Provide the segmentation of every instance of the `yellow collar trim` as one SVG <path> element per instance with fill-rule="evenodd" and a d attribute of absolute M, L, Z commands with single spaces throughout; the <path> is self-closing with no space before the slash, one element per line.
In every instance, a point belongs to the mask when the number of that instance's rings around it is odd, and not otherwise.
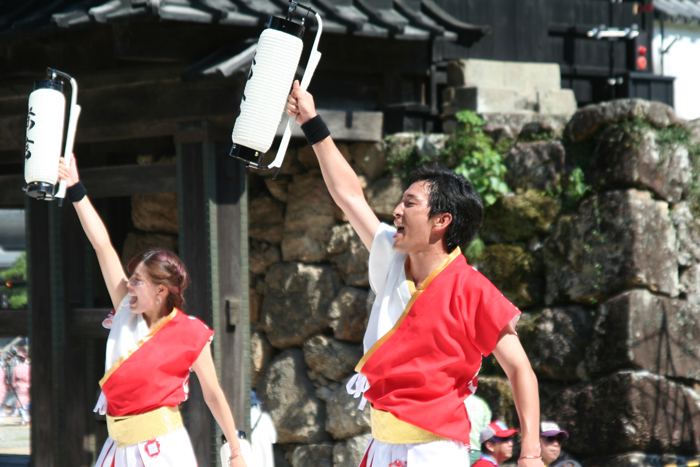
<path fill-rule="evenodd" d="M 173 310 L 155 327 L 137 343 L 135 347 L 131 349 L 116 362 L 105 374 L 98 384 L 102 386 L 109 378 L 121 365 L 125 361 L 135 352 L 156 334 L 158 331 L 175 317 L 179 310 L 177 308 L 173 308 Z"/>
<path fill-rule="evenodd" d="M 380 346 L 393 335 L 406 317 L 414 304 L 424 290 L 426 290 L 434 278 L 438 275 L 455 259 L 461 254 L 461 249 L 457 246 L 450 254 L 423 282 L 417 289 L 414 280 L 410 271 L 410 259 L 408 256 L 404 264 L 408 286 L 412 296 L 402 314 L 392 328 L 374 344 L 362 358 L 354 369 L 360 373 L 362 368 L 367 361 Z"/>

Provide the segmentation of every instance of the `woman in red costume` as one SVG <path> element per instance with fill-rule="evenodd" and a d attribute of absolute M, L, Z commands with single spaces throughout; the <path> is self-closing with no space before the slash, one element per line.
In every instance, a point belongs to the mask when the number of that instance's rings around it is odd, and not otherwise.
<path fill-rule="evenodd" d="M 67 171 L 62 159 L 59 170 L 60 178 L 67 180 L 67 198 L 73 203 L 85 232 L 95 250 L 114 309 L 103 325 L 110 328 L 106 354 L 105 374 L 100 383 L 102 392 L 95 410 L 107 416 L 109 436 L 96 463 L 96 467 L 197 467 L 194 452 L 177 405 L 187 399 L 189 372 L 194 370 L 202 387 L 204 399 L 227 439 L 237 444 L 231 448 L 230 467 L 245 467 L 233 418 L 224 394 L 218 383 L 210 347 L 214 332 L 199 320 L 180 311 L 184 300 L 183 293 L 189 282 L 187 271 L 178 257 L 172 252 L 160 249 L 151 249 L 141 252 L 129 263 L 127 277 L 105 227 L 87 196 L 79 177 L 75 161 Z"/>

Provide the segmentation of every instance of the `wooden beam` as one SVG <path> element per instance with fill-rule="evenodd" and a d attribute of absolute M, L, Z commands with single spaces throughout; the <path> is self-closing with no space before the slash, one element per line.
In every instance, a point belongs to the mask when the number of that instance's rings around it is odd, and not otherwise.
<path fill-rule="evenodd" d="M 338 35 L 334 34 L 322 36 L 320 47 L 323 53 L 323 59 L 319 62 L 318 72 L 328 72 L 363 73 L 381 74 L 388 71 L 392 71 L 403 74 L 420 74 L 427 75 L 431 62 L 431 41 L 409 41 L 393 39 Z M 311 43 L 313 36 L 309 35 L 305 42 Z M 304 49 L 309 50 L 310 46 Z"/>
<path fill-rule="evenodd" d="M 135 21 L 114 23 L 112 27 L 114 47 L 114 58 L 120 60 L 146 61 L 153 62 L 189 62 L 196 61 L 218 49 L 223 44 L 232 44 L 251 37 L 257 37 L 262 29 L 257 20 L 248 28 L 240 26 L 233 27 L 208 24 L 195 24 L 176 21 L 144 22 Z"/>
<path fill-rule="evenodd" d="M 71 311 L 69 315 L 70 325 L 69 325 L 71 336 L 86 338 L 106 339 L 110 331 L 102 326 L 103 321 L 111 309 L 103 308 L 78 308 Z M 0 312 L 0 332 L 3 337 L 28 335 L 28 311 L 25 309 L 2 309 Z"/>
<path fill-rule="evenodd" d="M 321 116 L 328 127 L 334 140 L 339 141 L 365 141 L 372 142 L 381 140 L 383 136 L 383 126 L 384 116 L 383 112 L 373 111 L 343 111 L 323 109 L 319 109 L 317 113 Z M 292 137 L 301 138 L 305 138 L 299 125 L 295 125 L 292 133 Z M 277 130 L 276 136 L 282 136 L 285 128 L 286 117 L 280 124 Z"/>
<path fill-rule="evenodd" d="M 104 83 L 81 84 L 77 102 L 83 107 L 75 139 L 78 143 L 121 140 L 173 135 L 177 124 L 195 119 L 218 119 L 226 123 L 226 127 L 232 126 L 238 111 L 244 83 L 244 77 L 218 80 L 182 81 L 177 73 L 168 77 L 156 77 L 118 84 Z M 26 107 L 31 85 L 24 94 L 2 97 L 3 110 L 0 116 L 0 151 L 24 148 L 26 132 Z"/>
<path fill-rule="evenodd" d="M 94 199 L 111 197 L 128 196 L 135 194 L 177 192 L 176 169 L 176 163 L 163 163 L 164 164 L 116 166 L 111 166 L 83 169 L 79 172 L 81 179 L 88 190 L 90 198 Z M 0 207 L 21 206 L 26 196 L 21 189 L 26 185 L 23 174 L 0 176 Z"/>
<path fill-rule="evenodd" d="M 70 315 L 70 330 L 72 335 L 85 338 L 106 339 L 109 334 L 109 330 L 103 327 L 102 323 L 111 310 L 107 308 L 76 308 L 71 311 Z"/>
<path fill-rule="evenodd" d="M 0 332 L 3 337 L 18 336 L 26 336 L 28 332 L 28 313 L 26 309 L 0 309 Z"/>
<path fill-rule="evenodd" d="M 609 67 L 578 65 L 560 65 L 560 68 L 562 77 L 574 78 L 578 77 L 583 78 L 593 78 L 598 77 L 605 78 L 610 76 L 610 71 Z M 617 76 L 620 75 L 624 75 L 630 71 L 625 68 L 619 67 L 614 69 L 613 74 Z"/>
<path fill-rule="evenodd" d="M 0 64 L 0 74 L 3 78 L 10 77 L 26 77 L 37 80 L 42 78 L 48 65 L 71 74 L 73 76 L 79 76 L 91 69 L 104 69 L 114 65 L 111 25 L 101 26 L 71 30 L 60 29 L 53 31 L 49 34 L 36 34 L 0 42 L 0 56 L 4 57 Z M 28 81 L 27 85 L 31 91 L 32 81 Z"/>

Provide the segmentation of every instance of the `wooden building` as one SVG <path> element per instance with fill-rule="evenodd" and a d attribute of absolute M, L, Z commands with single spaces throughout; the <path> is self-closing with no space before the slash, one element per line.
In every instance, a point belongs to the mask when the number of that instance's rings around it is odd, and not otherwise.
<path fill-rule="evenodd" d="M 638 97 L 657 100 L 673 105 L 673 79 L 652 74 L 653 55 L 657 53 L 652 46 L 655 18 L 680 11 L 687 14 L 698 6 L 694 3 L 677 0 L 446 0 L 440 4 L 457 18 L 477 24 L 489 24 L 492 32 L 464 52 L 470 58 L 516 61 L 558 63 L 561 69 L 562 87 L 573 89 L 579 106 L 619 97 Z M 601 27 L 622 29 L 637 28 L 639 35 L 633 40 L 622 39 L 612 41 L 589 36 L 588 32 Z M 645 47 L 646 69 L 640 69 L 636 63 L 640 45 Z M 614 85 L 608 83 L 614 77 Z"/>

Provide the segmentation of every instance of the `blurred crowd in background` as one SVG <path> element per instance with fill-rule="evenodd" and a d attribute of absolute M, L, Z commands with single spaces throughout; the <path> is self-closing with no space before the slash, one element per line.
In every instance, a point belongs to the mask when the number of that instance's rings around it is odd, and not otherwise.
<path fill-rule="evenodd" d="M 0 349 L 0 421 L 7 416 L 12 417 L 21 417 L 22 426 L 30 423 L 30 407 L 31 401 L 30 396 L 31 376 L 28 342 L 26 338 L 16 338 Z"/>

